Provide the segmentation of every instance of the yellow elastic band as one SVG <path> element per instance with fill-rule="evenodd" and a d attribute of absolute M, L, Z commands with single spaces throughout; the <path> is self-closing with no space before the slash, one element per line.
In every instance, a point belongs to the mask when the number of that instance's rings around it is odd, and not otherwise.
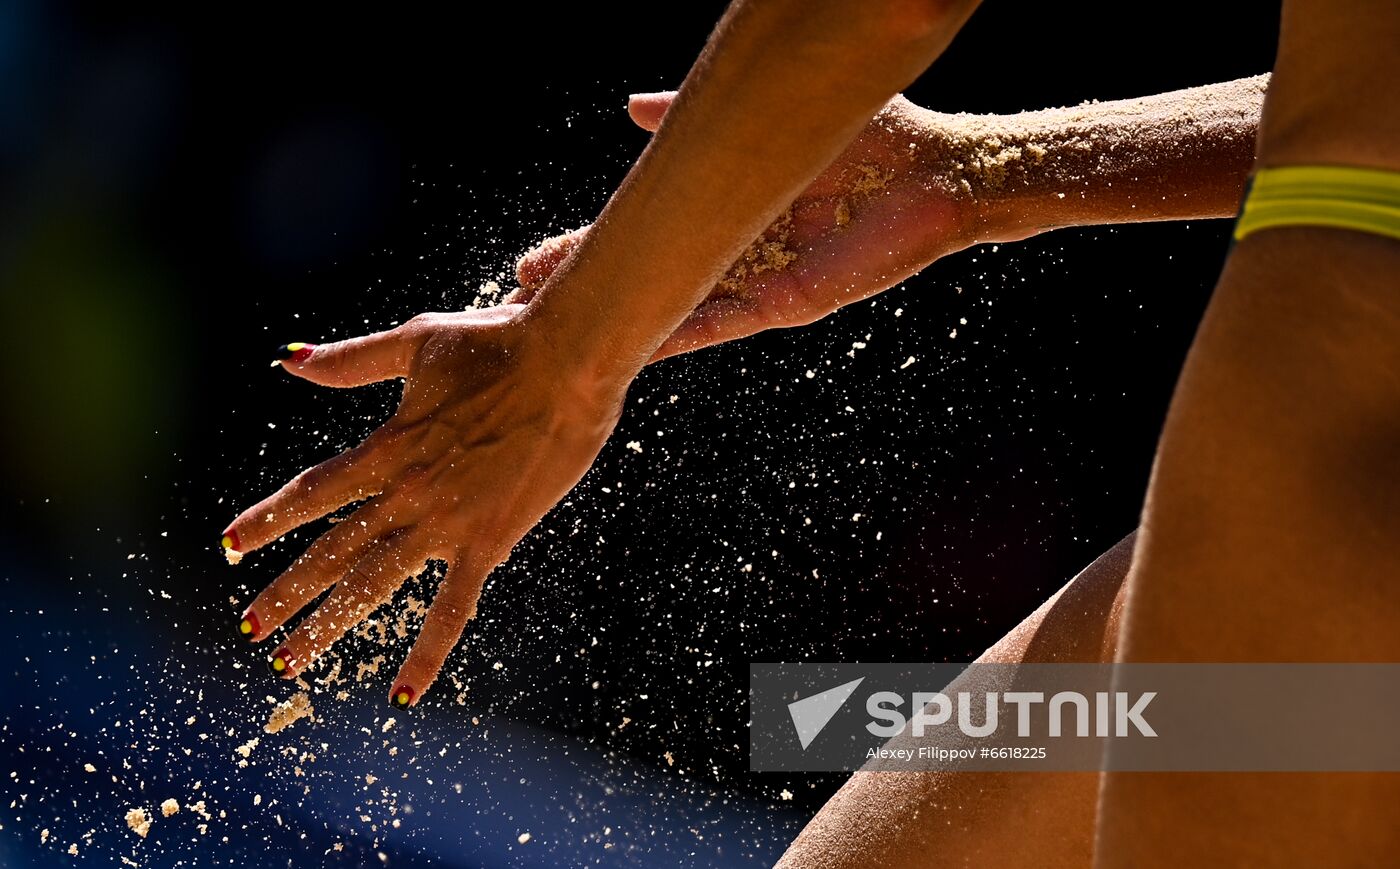
<path fill-rule="evenodd" d="M 1254 176 L 1234 231 L 1236 241 L 1258 230 L 1286 226 L 1322 226 L 1360 231 L 1400 239 L 1400 172 L 1340 166 L 1286 166 L 1259 170 Z"/>

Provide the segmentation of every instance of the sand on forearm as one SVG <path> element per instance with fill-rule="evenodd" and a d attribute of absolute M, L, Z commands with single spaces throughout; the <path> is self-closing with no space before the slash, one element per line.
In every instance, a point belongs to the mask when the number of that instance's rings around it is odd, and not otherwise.
<path fill-rule="evenodd" d="M 1164 156 L 1182 155 L 1192 149 L 1227 142 L 1251 149 L 1269 76 L 1264 75 L 1142 98 L 1101 103 L 1096 100 L 1075 106 L 1005 115 L 929 114 L 930 124 L 937 132 L 924 147 L 924 155 L 936 173 L 941 173 L 954 190 L 976 197 L 1015 187 L 1039 187 L 1045 184 L 1077 185 L 1099 178 L 1124 175 L 1159 164 Z"/>

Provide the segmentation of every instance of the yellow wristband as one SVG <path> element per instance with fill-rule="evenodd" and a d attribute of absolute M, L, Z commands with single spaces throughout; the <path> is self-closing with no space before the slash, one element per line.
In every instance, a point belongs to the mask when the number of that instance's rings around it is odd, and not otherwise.
<path fill-rule="evenodd" d="M 1400 239 L 1400 172 L 1342 166 L 1286 166 L 1259 170 L 1253 178 L 1234 231 L 1236 242 L 1258 230 L 1287 226 L 1316 226 L 1348 229 Z"/>

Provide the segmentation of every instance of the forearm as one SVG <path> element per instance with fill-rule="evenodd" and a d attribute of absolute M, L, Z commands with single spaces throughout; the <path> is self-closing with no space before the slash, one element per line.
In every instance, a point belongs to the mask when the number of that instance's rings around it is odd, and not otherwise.
<path fill-rule="evenodd" d="M 1254 145 L 1268 75 L 1134 99 L 998 116 L 927 113 L 922 120 L 928 126 L 926 166 L 934 182 L 948 187 L 952 195 L 971 201 L 969 234 L 977 241 L 1012 240 L 1057 227 L 1142 221 L 1232 216 L 1236 212 L 1254 156 Z"/>
<path fill-rule="evenodd" d="M 712 287 L 743 249 L 841 150 L 892 95 L 911 81 L 943 48 L 976 3 L 972 0 L 930 3 L 845 1 L 841 2 L 743 2 L 732 7 L 686 81 L 657 134 L 587 236 L 531 303 L 529 315 L 567 358 L 606 377 L 634 374 Z"/>

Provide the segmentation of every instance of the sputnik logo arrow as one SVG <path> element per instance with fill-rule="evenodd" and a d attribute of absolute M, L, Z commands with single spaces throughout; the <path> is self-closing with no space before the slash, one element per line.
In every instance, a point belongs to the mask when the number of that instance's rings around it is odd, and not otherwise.
<path fill-rule="evenodd" d="M 788 704 L 788 708 L 801 745 L 804 750 L 810 745 L 865 678 L 865 676 L 855 680 Z"/>

